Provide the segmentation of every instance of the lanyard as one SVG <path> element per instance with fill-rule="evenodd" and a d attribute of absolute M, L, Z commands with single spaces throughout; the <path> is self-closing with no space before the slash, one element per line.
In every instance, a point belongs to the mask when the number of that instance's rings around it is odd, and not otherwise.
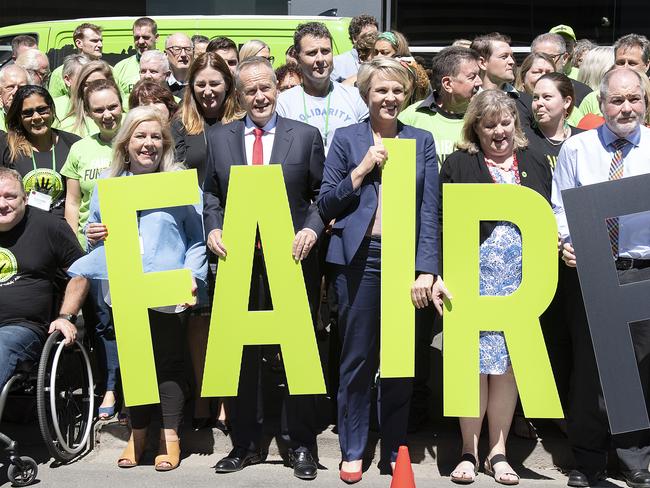
<path fill-rule="evenodd" d="M 331 95 L 333 91 L 333 87 L 328 93 L 326 103 L 325 127 L 324 128 L 324 145 L 327 146 L 328 137 L 329 131 L 329 116 Z M 304 114 L 305 118 L 306 123 L 308 119 L 306 100 L 304 86 L 303 84 L 302 91 L 302 97 Z"/>
<path fill-rule="evenodd" d="M 52 169 L 53 173 L 56 173 L 56 163 L 55 148 L 55 144 L 53 143 L 51 151 L 52 155 Z M 33 164 L 33 168 L 35 172 L 37 168 L 37 167 L 34 156 L 34 151 L 32 148 L 31 155 L 32 160 Z"/>

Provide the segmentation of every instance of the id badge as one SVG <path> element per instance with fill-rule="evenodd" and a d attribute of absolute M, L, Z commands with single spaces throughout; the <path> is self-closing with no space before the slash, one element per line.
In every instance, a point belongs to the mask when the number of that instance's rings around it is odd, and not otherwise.
<path fill-rule="evenodd" d="M 49 212 L 51 208 L 52 202 L 52 196 L 39 192 L 35 190 L 32 190 L 29 195 L 27 204 L 31 206 Z"/>

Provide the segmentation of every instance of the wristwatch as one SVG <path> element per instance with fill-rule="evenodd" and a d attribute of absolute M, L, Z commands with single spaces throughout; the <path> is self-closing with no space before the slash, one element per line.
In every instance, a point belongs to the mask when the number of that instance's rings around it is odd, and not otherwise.
<path fill-rule="evenodd" d="M 74 325 L 75 324 L 76 324 L 77 319 L 77 315 L 69 314 L 65 314 L 61 313 L 63 314 L 59 314 L 57 318 L 64 319 L 68 321 Z"/>

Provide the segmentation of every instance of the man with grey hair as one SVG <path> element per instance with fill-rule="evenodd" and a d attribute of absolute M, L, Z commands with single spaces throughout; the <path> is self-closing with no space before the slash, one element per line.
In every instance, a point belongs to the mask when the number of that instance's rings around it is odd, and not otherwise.
<path fill-rule="evenodd" d="M 571 373 L 567 422 L 569 440 L 576 463 L 576 469 L 570 473 L 567 485 L 581 487 L 596 483 L 607 467 L 607 454 L 611 444 L 615 447 L 628 487 L 650 488 L 650 432 L 646 430 L 614 435 L 610 438 L 598 372 L 575 266 L 580 254 L 573 247 L 563 205 L 562 190 L 621 178 L 650 173 L 650 130 L 643 125 L 646 111 L 646 95 L 641 75 L 633 70 L 622 68 L 608 71 L 601 82 L 599 100 L 605 123 L 597 129 L 584 132 L 569 138 L 561 147 L 553 177 L 552 203 L 562 244 L 562 258 L 566 264 L 566 299 L 574 308 L 567 319 L 573 352 L 573 369 Z M 608 232 L 620 284 L 650 279 L 650 211 L 618 217 L 608 222 Z M 647 385 L 650 381 L 649 369 L 641 366 L 650 353 L 650 343 L 647 332 L 650 320 L 630 323 L 630 332 L 638 362 L 641 383 Z"/>
<path fill-rule="evenodd" d="M 19 55 L 23 52 L 28 49 L 34 49 L 38 48 L 38 44 L 35 38 L 29 35 L 18 35 L 12 39 L 11 43 L 12 51 L 12 55 L 11 60 L 6 64 L 13 64 Z"/>
<path fill-rule="evenodd" d="M 171 75 L 170 66 L 167 56 L 163 52 L 156 50 L 149 50 L 142 53 L 140 60 L 140 80 L 147 80 L 155 82 L 165 88 L 169 88 L 168 79 Z"/>
<path fill-rule="evenodd" d="M 557 73 L 565 73 L 565 68 L 571 68 L 567 63 L 570 55 L 567 49 L 565 40 L 561 35 L 554 33 L 545 33 L 536 37 L 531 44 L 531 52 L 536 53 L 542 53 L 546 54 L 553 59 Z M 573 79 L 571 79 L 576 99 L 575 102 L 575 107 L 579 107 L 585 97 L 592 92 L 591 88 L 585 84 Z"/>
<path fill-rule="evenodd" d="M 195 58 L 202 54 L 206 52 L 208 45 L 210 41 L 208 37 L 200 34 L 194 34 L 191 38 L 194 50 L 194 56 Z"/>
<path fill-rule="evenodd" d="M 191 39 L 185 33 L 174 33 L 167 37 L 165 44 L 165 49 L 171 70 L 168 80 L 168 85 L 173 94 L 182 98 L 183 94 L 188 83 L 188 78 L 189 70 L 193 57 L 194 50 Z"/>
<path fill-rule="evenodd" d="M 9 108 L 13 100 L 15 94 L 19 87 L 27 85 L 29 75 L 25 69 L 15 64 L 4 66 L 0 71 L 0 130 L 6 131 L 5 115 Z"/>
<path fill-rule="evenodd" d="M 650 42 L 645 36 L 637 34 L 628 34 L 618 39 L 614 45 L 615 57 L 615 63 L 616 67 L 626 67 L 637 71 L 646 75 L 650 66 Z"/>
<path fill-rule="evenodd" d="M 301 261 L 307 293 L 314 323 L 319 299 L 320 276 L 316 243 L 325 226 L 315 202 L 320 187 L 325 157 L 320 131 L 309 125 L 282 117 L 276 113 L 277 83 L 272 66 L 264 57 L 251 57 L 241 62 L 236 72 L 237 93 L 240 105 L 246 112 L 245 118 L 222 126 L 216 126 L 207 133 L 208 156 L 204 194 L 204 222 L 208 248 L 219 257 L 226 257 L 227 247 L 222 238 L 223 222 L 231 165 L 266 165 L 279 162 L 282 166 L 294 228 L 296 233 L 291 251 L 294 259 Z M 261 451 L 263 412 L 258 412 L 258 405 L 262 404 L 261 368 L 263 360 L 277 365 L 279 352 L 278 346 L 248 346 L 243 350 L 238 395 L 227 400 L 234 414 L 231 419 L 233 450 L 216 464 L 216 473 L 230 473 L 263 461 L 265 456 Z M 289 439 L 289 455 L 296 477 L 309 480 L 317 477 L 317 464 L 312 453 L 316 446 L 316 399 L 314 395 L 289 395 L 286 389 L 282 407 L 282 430 Z M 272 308 L 261 243 L 265 236 L 259 236 L 254 252 L 250 307 L 254 310 L 268 310 Z"/>
<path fill-rule="evenodd" d="M 17 57 L 15 64 L 23 68 L 28 72 L 28 83 L 45 87 L 46 87 L 51 73 L 50 72 L 49 61 L 46 55 L 37 49 L 28 49 Z"/>

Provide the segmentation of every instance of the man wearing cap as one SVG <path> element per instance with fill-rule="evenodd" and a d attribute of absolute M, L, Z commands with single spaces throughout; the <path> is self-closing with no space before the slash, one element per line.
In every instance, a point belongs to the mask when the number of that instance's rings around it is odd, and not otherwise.
<path fill-rule="evenodd" d="M 573 54 L 577 39 L 575 34 L 573 28 L 567 25 L 561 24 L 550 29 L 548 32 L 560 35 L 564 38 L 567 52 L 570 59 Z M 579 68 L 573 66 L 569 63 L 565 63 L 565 74 L 570 78 L 574 80 L 578 79 Z"/>

